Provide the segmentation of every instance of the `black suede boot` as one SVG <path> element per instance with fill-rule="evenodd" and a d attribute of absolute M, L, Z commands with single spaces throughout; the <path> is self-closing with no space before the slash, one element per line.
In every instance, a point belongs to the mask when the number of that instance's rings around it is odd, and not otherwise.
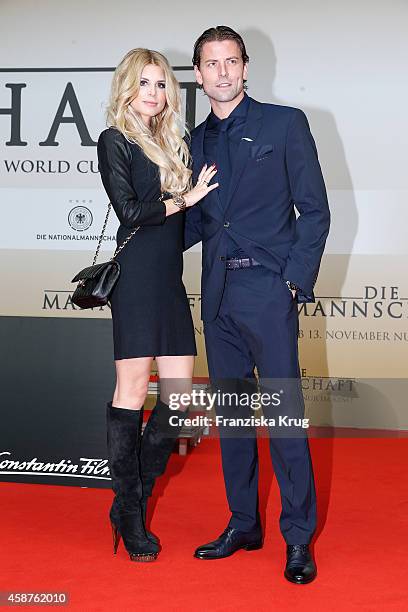
<path fill-rule="evenodd" d="M 142 513 L 143 521 L 145 525 L 145 529 L 147 538 L 156 544 L 159 544 L 159 539 L 151 532 L 146 528 L 146 504 L 141 500 Z M 119 520 L 118 513 L 119 513 L 117 496 L 115 496 L 112 503 L 110 514 L 110 516 L 113 522 L 118 522 Z M 142 407 L 139 412 L 140 413 L 139 426 L 139 431 L 138 435 L 141 436 L 143 421 L 144 408 Z M 138 444 L 138 451 L 140 455 L 140 444 Z M 140 469 L 140 460 L 139 462 L 139 471 Z"/>
<path fill-rule="evenodd" d="M 107 407 L 107 432 L 109 465 L 112 481 L 112 487 L 116 495 L 115 502 L 112 506 L 110 514 L 114 541 L 114 551 L 115 555 L 121 537 L 123 537 L 124 543 L 132 561 L 151 561 L 157 558 L 160 547 L 148 539 L 146 534 L 141 504 L 142 492 L 142 484 L 140 474 L 139 456 L 141 433 L 141 411 L 118 408 L 113 407 L 110 402 Z"/>
<path fill-rule="evenodd" d="M 140 463 L 143 493 L 141 503 L 144 519 L 146 520 L 147 505 L 148 499 L 151 496 L 156 479 L 164 473 L 170 456 L 182 428 L 187 411 L 171 410 L 168 405 L 159 399 L 147 422 L 142 438 L 140 456 Z M 170 417 L 176 417 L 171 420 L 177 424 L 170 425 Z"/>

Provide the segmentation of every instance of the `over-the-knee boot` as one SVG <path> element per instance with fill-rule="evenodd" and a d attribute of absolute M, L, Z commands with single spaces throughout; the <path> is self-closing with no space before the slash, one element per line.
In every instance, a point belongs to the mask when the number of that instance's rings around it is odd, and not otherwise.
<path fill-rule="evenodd" d="M 139 456 L 141 433 L 141 420 L 142 416 L 140 411 L 113 407 L 110 402 L 107 407 L 107 435 L 109 464 L 113 490 L 116 496 L 115 503 L 112 507 L 110 514 L 114 540 L 114 552 L 116 552 L 121 536 L 132 561 L 151 561 L 155 559 L 159 551 L 159 546 L 148 539 L 146 534 L 141 504 L 142 494 L 142 485 L 140 473 Z"/>
<path fill-rule="evenodd" d="M 148 498 L 151 496 L 156 479 L 164 473 L 170 456 L 182 427 L 187 411 L 173 410 L 166 404 L 159 399 L 145 427 L 141 442 L 140 463 L 143 492 L 141 502 L 144 520 L 146 520 L 147 506 Z M 176 417 L 173 425 L 170 424 L 170 417 Z"/>

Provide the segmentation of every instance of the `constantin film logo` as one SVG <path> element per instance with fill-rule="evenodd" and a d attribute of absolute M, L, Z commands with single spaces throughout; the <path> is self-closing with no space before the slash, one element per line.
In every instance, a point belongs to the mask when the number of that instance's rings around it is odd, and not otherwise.
<path fill-rule="evenodd" d="M 29 459 L 17 459 L 8 451 L 4 451 L 0 453 L 0 475 L 29 476 L 46 476 L 93 479 L 110 481 L 110 474 L 107 459 L 97 458 L 89 458 L 81 457 L 77 462 L 64 458 L 58 461 L 41 461 L 36 457 Z"/>

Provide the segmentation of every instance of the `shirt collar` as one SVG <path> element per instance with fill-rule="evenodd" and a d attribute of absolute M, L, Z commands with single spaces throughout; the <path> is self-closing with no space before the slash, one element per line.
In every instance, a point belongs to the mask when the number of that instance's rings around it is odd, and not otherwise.
<path fill-rule="evenodd" d="M 248 97 L 245 92 L 243 98 L 230 114 L 229 117 L 234 118 L 246 118 L 250 102 Z M 219 119 L 211 110 L 208 120 L 207 127 L 211 129 L 212 128 L 217 128 L 219 123 L 223 120 Z"/>

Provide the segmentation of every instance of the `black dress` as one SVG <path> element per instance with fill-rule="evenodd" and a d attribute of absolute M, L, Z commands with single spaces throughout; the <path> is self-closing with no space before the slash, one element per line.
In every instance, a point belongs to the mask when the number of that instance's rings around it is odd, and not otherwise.
<path fill-rule="evenodd" d="M 109 128 L 100 134 L 97 148 L 100 173 L 104 187 L 120 222 L 117 237 L 119 246 L 136 226 L 141 227 L 116 258 L 121 263 L 121 275 L 111 297 L 115 360 L 146 356 L 183 355 L 196 355 L 196 349 L 193 324 L 185 288 L 182 281 L 183 265 L 183 237 L 184 213 L 177 213 L 166 217 L 164 203 L 160 201 L 161 189 L 158 167 L 146 157 L 138 145 L 131 143 L 117 129 Z"/>

